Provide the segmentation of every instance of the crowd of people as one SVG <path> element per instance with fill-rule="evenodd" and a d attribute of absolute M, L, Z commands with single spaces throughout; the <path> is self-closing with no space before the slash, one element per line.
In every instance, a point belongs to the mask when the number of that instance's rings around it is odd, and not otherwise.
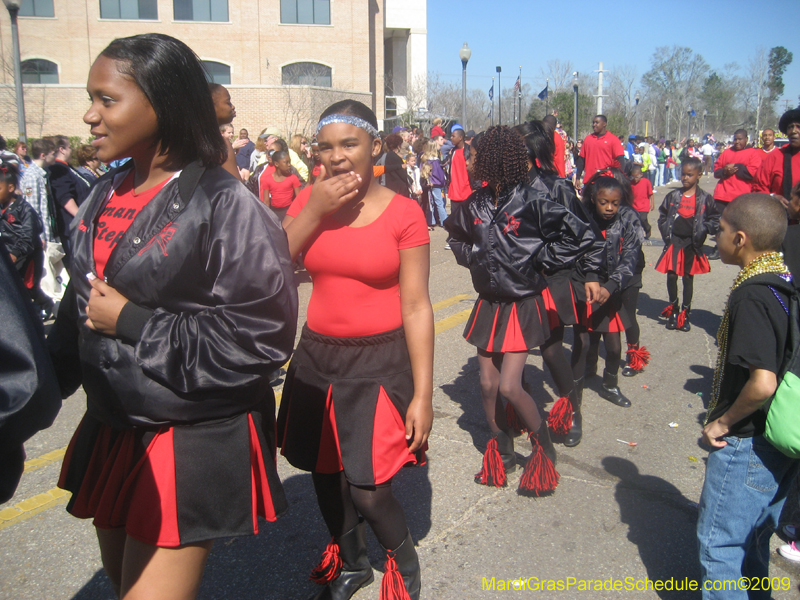
<path fill-rule="evenodd" d="M 69 138 L 55 135 L 0 152 L 0 250 L 7 317 L 20 324 L 13 344 L 0 344 L 8 376 L 27 382 L 0 419 L 0 500 L 10 499 L 22 472 L 24 439 L 53 422 L 61 401 L 83 385 L 88 407 L 64 457 L 59 485 L 72 493 L 67 510 L 76 517 L 93 519 L 106 572 L 119 597 L 194 598 L 214 539 L 259 533 L 259 517 L 273 522 L 288 506 L 275 465 L 278 451 L 295 467 L 311 473 L 319 508 L 331 539 L 311 577 L 321 586 L 315 599 L 346 599 L 374 581 L 364 536 L 369 525 L 385 552 L 381 600 L 419 599 L 422 573 L 403 507 L 392 492 L 392 480 L 402 466 L 424 464 L 433 418 L 434 323 L 428 288 L 431 231 L 441 226 L 457 263 L 469 269 L 477 297 L 463 337 L 477 349 L 482 403 L 490 434 L 475 483 L 503 487 L 518 466 L 514 440 L 524 431 L 532 447 L 518 482 L 521 495 L 553 494 L 559 483 L 557 447 L 581 444 L 583 390 L 598 372 L 600 342 L 606 347 L 599 396 L 620 408 L 631 407 L 617 376 L 636 377 L 651 361 L 636 320 L 645 261 L 642 246 L 651 235 L 654 188 L 678 179 L 658 208 L 657 226 L 665 246 L 654 268 L 667 276 L 666 330 L 690 331 L 694 276 L 710 271 L 709 257 L 740 267 L 719 330 L 719 355 L 703 440 L 711 448 L 699 510 L 698 546 L 704 580 L 727 580 L 768 575 L 769 541 L 799 461 L 775 449 L 764 437 L 770 398 L 781 381 L 798 294 L 792 276 L 800 267 L 800 108 L 785 112 L 778 125 L 790 142 L 780 150 L 765 130 L 760 148 L 748 147 L 747 131 L 738 130 L 730 145 L 679 143 L 613 135 L 603 114 L 594 117 L 590 136 L 570 141 L 554 116 L 477 133 L 436 119 L 429 130 L 399 125 L 384 136 L 374 113 L 359 101 L 341 100 L 323 111 L 313 137 L 266 128 L 253 140 L 232 125 L 236 112 L 227 88 L 206 82 L 201 64 L 188 45 L 166 35 L 150 34 L 115 40 L 94 60 L 87 85 L 91 102 L 84 118 L 95 140 L 72 154 Z M 560 395 L 549 409 L 522 375 L 529 353 L 538 347 Z M 305 268 L 314 282 L 305 323 L 295 348 L 299 303 L 292 270 Z M 271 375 L 291 358 L 277 416 Z M 711 171 L 718 181 L 711 192 L 700 188 L 702 174 Z M 46 343 L 40 322 L 58 312 Z M 794 542 L 781 548 L 784 557 L 800 562 Z M 707 258 L 703 244 L 714 235 L 718 246 Z M 571 353 L 564 351 L 564 331 L 573 328 Z M 750 486 L 752 465 L 759 467 L 759 482 Z"/>

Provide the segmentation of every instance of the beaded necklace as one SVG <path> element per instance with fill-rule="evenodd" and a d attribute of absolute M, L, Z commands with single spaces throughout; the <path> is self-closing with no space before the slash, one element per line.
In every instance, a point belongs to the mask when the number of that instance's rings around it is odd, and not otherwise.
<path fill-rule="evenodd" d="M 732 285 L 725 308 L 722 321 L 717 334 L 718 352 L 712 387 L 712 398 L 706 416 L 704 425 L 708 425 L 708 421 L 718 402 L 722 384 L 724 366 L 727 358 L 730 308 L 729 310 L 730 298 L 734 290 L 747 280 L 755 276 L 768 273 L 772 273 L 780 275 L 789 275 L 789 271 L 783 260 L 783 254 L 779 252 L 770 252 L 756 258 L 749 263 L 739 272 Z"/>

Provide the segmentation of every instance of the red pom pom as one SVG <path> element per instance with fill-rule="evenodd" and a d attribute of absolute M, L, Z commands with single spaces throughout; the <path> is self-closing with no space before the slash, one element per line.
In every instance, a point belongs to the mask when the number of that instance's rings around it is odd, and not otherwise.
<path fill-rule="evenodd" d="M 474 476 L 481 484 L 496 487 L 504 487 L 506 484 L 506 474 L 502 459 L 498 450 L 496 438 L 492 437 L 489 441 L 483 458 L 483 465 L 481 471 Z"/>
<path fill-rule="evenodd" d="M 531 494 L 537 496 L 553 491 L 557 487 L 560 477 L 549 457 L 545 454 L 537 439 L 533 438 L 533 451 L 526 465 L 519 484 L 519 491 L 526 494 Z"/>
<path fill-rule="evenodd" d="M 393 553 L 388 551 L 384 574 L 382 579 L 379 600 L 410 600 L 410 598 L 401 574 L 398 569 Z"/>
<path fill-rule="evenodd" d="M 547 422 L 551 430 L 555 433 L 561 435 L 566 435 L 572 426 L 573 414 L 574 410 L 568 397 L 561 397 L 555 402 L 548 415 Z"/>
<path fill-rule="evenodd" d="M 342 561 L 339 553 L 339 549 L 338 545 L 333 538 L 327 546 L 318 565 L 311 572 L 310 579 L 316 583 L 322 585 L 326 585 L 337 579 L 342 568 Z"/>
<path fill-rule="evenodd" d="M 686 309 L 684 309 L 678 314 L 677 318 L 677 322 L 676 324 L 679 329 L 683 327 L 686 321 Z"/>
<path fill-rule="evenodd" d="M 673 304 L 669 304 L 661 313 L 661 317 L 667 318 L 671 316 L 673 316 L 672 315 L 674 311 L 674 306 Z"/>
<path fill-rule="evenodd" d="M 650 362 L 650 354 L 646 347 L 640 347 L 636 345 L 629 345 L 629 348 L 626 353 L 629 366 L 637 371 L 641 371 Z"/>

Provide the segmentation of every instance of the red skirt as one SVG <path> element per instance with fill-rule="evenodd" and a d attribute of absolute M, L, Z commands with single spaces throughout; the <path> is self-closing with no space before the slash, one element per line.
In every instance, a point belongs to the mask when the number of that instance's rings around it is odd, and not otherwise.
<path fill-rule="evenodd" d="M 264 409 L 225 419 L 191 425 L 150 428 L 113 429 L 86 414 L 69 444 L 63 464 L 58 486 L 73 493 L 66 510 L 78 518 L 94 518 L 93 524 L 100 529 L 124 528 L 128 535 L 140 541 L 160 547 L 177 547 L 190 543 L 232 536 L 258 534 L 258 515 L 271 522 L 288 507 L 277 472 L 274 439 L 274 414 L 264 402 Z"/>
<path fill-rule="evenodd" d="M 606 333 L 621 332 L 635 323 L 635 316 L 628 313 L 621 300 L 621 294 L 616 292 L 603 304 L 590 304 L 586 303 L 585 289 L 575 281 L 574 289 L 576 300 L 577 310 L 580 317 L 580 324 L 592 331 Z M 630 284 L 635 285 L 635 277 Z"/>
<path fill-rule="evenodd" d="M 550 329 L 563 325 L 573 325 L 580 322 L 578 311 L 576 307 L 576 300 L 570 276 L 570 271 L 566 270 L 546 278 L 548 286 L 542 294 L 548 315 Z"/>
<path fill-rule="evenodd" d="M 467 322 L 463 335 L 468 342 L 483 350 L 496 353 L 513 352 L 526 352 L 543 344 L 550 336 L 550 320 L 543 296 L 538 294 L 514 301 L 493 301 L 479 297 Z"/>
<path fill-rule="evenodd" d="M 405 415 L 414 393 L 411 366 L 403 328 L 375 335 L 349 338 L 331 337 L 314 332 L 305 326 L 288 370 L 278 417 L 278 444 L 289 463 L 301 470 L 330 474 L 344 471 L 345 476 L 352 485 L 369 487 L 388 482 L 404 465 L 425 464 L 425 449 L 411 454 L 405 436 Z"/>
<path fill-rule="evenodd" d="M 677 248 L 672 244 L 668 244 L 663 251 L 655 267 L 656 270 L 662 273 L 675 272 L 678 276 L 703 274 L 710 272 L 710 264 L 704 253 L 697 254 L 692 246 L 682 247 Z"/>

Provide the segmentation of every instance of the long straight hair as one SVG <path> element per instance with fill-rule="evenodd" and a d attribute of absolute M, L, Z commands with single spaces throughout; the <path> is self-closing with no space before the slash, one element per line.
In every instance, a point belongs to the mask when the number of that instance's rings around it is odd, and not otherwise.
<path fill-rule="evenodd" d="M 144 34 L 113 40 L 100 54 L 119 62 L 120 72 L 132 78 L 145 95 L 152 106 L 157 118 L 161 154 L 169 156 L 182 166 L 199 159 L 206 166 L 221 165 L 227 157 L 227 149 L 218 127 L 213 103 L 203 68 L 197 56 L 186 44 L 175 38 L 161 34 Z"/>

